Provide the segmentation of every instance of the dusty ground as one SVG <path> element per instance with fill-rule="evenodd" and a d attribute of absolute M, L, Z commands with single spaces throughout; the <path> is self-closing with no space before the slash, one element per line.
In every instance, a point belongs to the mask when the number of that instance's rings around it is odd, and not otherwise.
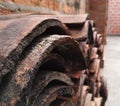
<path fill-rule="evenodd" d="M 104 55 L 105 59 L 104 57 L 105 62 L 105 66 L 103 70 L 102 69 L 103 74 L 107 80 L 108 86 L 108 90 L 109 94 L 108 96 L 108 100 L 106 104 L 106 106 L 120 106 L 120 36 L 108 36 L 107 39 L 107 45 L 105 47 L 105 57 Z"/>

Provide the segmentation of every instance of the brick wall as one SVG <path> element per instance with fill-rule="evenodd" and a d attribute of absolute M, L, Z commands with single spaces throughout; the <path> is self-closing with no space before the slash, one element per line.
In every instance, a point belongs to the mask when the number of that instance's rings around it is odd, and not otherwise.
<path fill-rule="evenodd" d="M 81 12 L 81 13 L 85 13 L 86 9 L 86 0 L 0 0 L 0 8 L 2 7 L 3 9 L 7 9 L 6 8 L 11 11 L 14 12 L 26 12 L 30 11 L 44 13 L 48 13 L 52 14 L 50 13 L 57 14 L 77 14 Z"/>
<path fill-rule="evenodd" d="M 109 0 L 108 13 L 108 26 L 107 33 L 113 35 L 118 35 L 119 34 L 120 36 L 120 0 Z"/>
<path fill-rule="evenodd" d="M 105 37 L 106 35 L 106 29 L 107 19 L 106 21 L 107 15 L 107 7 L 108 1 L 106 0 L 89 0 L 89 10 L 90 18 L 94 20 L 96 24 L 96 26 L 98 33 L 100 33 L 104 35 Z"/>

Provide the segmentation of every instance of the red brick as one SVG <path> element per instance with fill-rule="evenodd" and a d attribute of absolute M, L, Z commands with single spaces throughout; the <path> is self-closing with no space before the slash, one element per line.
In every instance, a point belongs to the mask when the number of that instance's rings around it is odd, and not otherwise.
<path fill-rule="evenodd" d="M 120 0 L 109 0 L 109 5 L 108 18 L 108 33 L 111 34 L 120 34 Z"/>
<path fill-rule="evenodd" d="M 96 26 L 97 28 L 98 26 L 98 33 L 104 34 L 105 37 L 105 33 L 106 31 L 105 30 L 107 21 L 106 20 L 106 12 L 107 8 L 106 5 L 107 7 L 106 3 L 107 5 L 107 0 L 89 0 L 89 10 L 90 18 L 94 20 L 95 20 Z"/>

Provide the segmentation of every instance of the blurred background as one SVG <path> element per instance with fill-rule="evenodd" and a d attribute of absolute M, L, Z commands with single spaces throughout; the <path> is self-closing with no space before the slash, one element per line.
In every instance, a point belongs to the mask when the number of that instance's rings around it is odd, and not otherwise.
<path fill-rule="evenodd" d="M 104 36 L 107 35 L 119 35 L 120 33 L 120 0 L 0 0 L 0 15 L 4 14 L 19 13 L 34 12 L 44 14 L 81 14 L 88 13 L 90 17 L 90 18 L 94 20 L 98 29 L 98 33 L 102 33 Z"/>
<path fill-rule="evenodd" d="M 83 14 L 87 13 L 90 14 L 90 18 L 96 21 L 97 29 L 98 27 L 98 31 L 100 34 L 100 32 L 104 34 L 106 29 L 106 23 L 108 6 L 108 0 L 76 0 L 0 0 L 0 12 L 1 16 L 3 14 L 20 13 L 33 12 L 44 14 Z M 102 28 L 99 28 L 100 27 Z"/>

